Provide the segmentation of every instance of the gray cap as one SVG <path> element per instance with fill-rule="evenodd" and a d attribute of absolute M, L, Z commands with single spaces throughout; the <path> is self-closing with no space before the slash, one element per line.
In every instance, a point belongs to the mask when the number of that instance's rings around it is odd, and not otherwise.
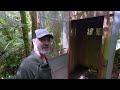
<path fill-rule="evenodd" d="M 41 38 L 45 36 L 51 36 L 49 37 L 53 39 L 54 38 L 52 34 L 51 34 L 45 29 L 38 29 L 35 31 L 36 37 L 37 38 Z"/>

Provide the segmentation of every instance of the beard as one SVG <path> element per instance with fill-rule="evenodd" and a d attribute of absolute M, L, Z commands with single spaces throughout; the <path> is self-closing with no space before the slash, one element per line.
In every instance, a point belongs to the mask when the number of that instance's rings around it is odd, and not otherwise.
<path fill-rule="evenodd" d="M 40 50 L 41 55 L 42 54 L 46 54 L 45 55 L 49 53 L 50 51 L 51 50 L 46 51 L 44 50 Z"/>
<path fill-rule="evenodd" d="M 45 54 L 45 55 L 49 53 L 50 51 L 49 47 L 41 47 L 43 48 L 39 47 L 38 48 L 38 49 L 41 54 Z M 46 51 L 46 49 L 47 49 L 47 50 Z"/>

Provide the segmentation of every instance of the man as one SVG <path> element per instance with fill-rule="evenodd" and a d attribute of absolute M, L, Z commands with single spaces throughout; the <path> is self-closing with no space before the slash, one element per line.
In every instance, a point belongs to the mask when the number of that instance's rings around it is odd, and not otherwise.
<path fill-rule="evenodd" d="M 50 43 L 52 38 L 53 40 L 53 37 L 47 30 L 43 29 L 39 29 L 35 31 L 35 37 L 33 38 L 33 42 L 34 48 L 32 52 L 28 57 L 23 60 L 19 68 L 15 77 L 15 79 L 52 79 L 51 70 L 51 69 L 48 62 L 47 61 L 46 55 L 50 50 Z"/>

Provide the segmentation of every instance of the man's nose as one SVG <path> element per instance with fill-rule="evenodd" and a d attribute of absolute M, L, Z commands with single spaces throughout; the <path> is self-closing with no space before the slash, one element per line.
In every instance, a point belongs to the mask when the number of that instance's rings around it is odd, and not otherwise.
<path fill-rule="evenodd" d="M 49 41 L 47 40 L 46 39 L 44 43 L 46 44 L 49 44 Z"/>

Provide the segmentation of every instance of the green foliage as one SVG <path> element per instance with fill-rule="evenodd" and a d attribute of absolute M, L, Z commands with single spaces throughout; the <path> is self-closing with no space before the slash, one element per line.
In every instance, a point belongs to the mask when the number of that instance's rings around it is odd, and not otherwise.
<path fill-rule="evenodd" d="M 16 71 L 18 68 L 21 62 L 25 56 L 25 52 L 23 36 L 22 25 L 27 25 L 25 30 L 28 29 L 28 35 L 29 41 L 31 41 L 32 35 L 31 26 L 32 28 L 30 16 L 29 13 L 29 11 L 26 11 L 26 23 L 21 23 L 21 19 L 19 11 L 0 11 L 0 78 L 9 78 L 15 75 Z M 50 57 L 52 58 L 58 55 L 58 49 L 59 51 L 62 47 L 62 39 L 61 41 L 62 35 L 63 25 L 62 16 L 62 12 L 60 11 L 44 11 L 44 16 L 45 18 L 43 20 L 43 28 L 45 28 L 49 30 L 54 36 L 55 37 L 52 43 L 52 49 L 50 53 Z M 30 42 L 26 45 L 32 46 L 32 43 Z M 33 48 L 30 48 L 30 52 L 31 50 Z"/>
<path fill-rule="evenodd" d="M 114 62 L 116 63 L 120 63 L 120 47 L 119 49 L 115 51 L 115 55 Z"/>
<path fill-rule="evenodd" d="M 1 57 L 0 58 L 0 63 L 1 61 L 0 66 L 0 77 L 2 77 L 6 78 L 10 75 L 14 75 L 16 70 L 17 70 L 18 67 L 22 59 L 21 55 L 22 57 L 22 51 L 24 54 L 23 44 L 21 44 L 17 42 L 15 42 L 16 41 L 18 40 L 15 40 L 14 43 L 11 44 L 13 45 L 11 45 L 7 48 L 5 48 L 7 49 L 3 51 L 5 52 L 3 52 Z M 21 40 L 18 39 L 19 42 Z"/>
<path fill-rule="evenodd" d="M 4 49 L 4 47 L 7 43 L 7 37 L 2 34 L 1 32 L 0 34 L 0 38 L 1 36 L 0 41 L 0 52 L 1 54 Z"/>
<path fill-rule="evenodd" d="M 25 52 L 23 47 L 24 47 L 23 37 L 22 33 L 21 26 L 17 25 L 17 23 L 16 24 L 16 26 L 14 22 L 11 22 L 10 24 L 9 20 L 0 16 L 0 38 L 1 36 L 0 41 L 0 78 L 9 78 L 11 76 L 15 75 L 16 71 L 19 66 L 21 61 L 24 57 Z M 6 11 L 7 14 L 9 18 L 14 19 L 18 21 L 16 22 L 21 22 L 20 21 L 20 15 L 19 13 L 15 11 L 15 13 L 13 10 L 12 15 L 10 11 L 8 12 Z M 2 13 L 1 11 L 0 13 Z M 15 20 L 11 20 L 13 21 Z"/>

